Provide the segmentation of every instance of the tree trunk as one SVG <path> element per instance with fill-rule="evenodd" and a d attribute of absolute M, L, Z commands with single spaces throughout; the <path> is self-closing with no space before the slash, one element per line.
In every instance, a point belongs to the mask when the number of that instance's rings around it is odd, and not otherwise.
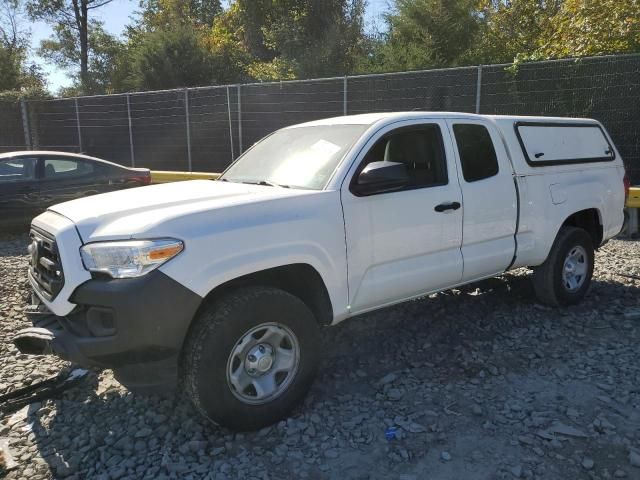
<path fill-rule="evenodd" d="M 89 90 L 88 59 L 88 0 L 81 0 L 80 5 L 80 18 L 78 20 L 80 47 L 80 76 L 83 93 L 86 94 L 90 93 Z"/>

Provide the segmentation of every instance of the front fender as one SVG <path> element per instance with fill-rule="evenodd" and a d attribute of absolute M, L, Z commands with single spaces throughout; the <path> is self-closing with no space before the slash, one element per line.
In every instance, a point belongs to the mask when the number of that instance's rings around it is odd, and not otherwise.
<path fill-rule="evenodd" d="M 343 306 L 347 306 L 346 289 L 343 278 L 337 272 L 340 268 L 326 251 L 317 245 L 300 243 L 267 247 L 251 251 L 250 253 L 238 251 L 231 255 L 215 259 L 211 262 L 196 269 L 185 275 L 176 269 L 172 269 L 170 264 L 160 267 L 162 271 L 186 286 L 202 297 L 206 297 L 209 293 L 219 286 L 243 276 L 279 267 L 295 264 L 305 264 L 310 266 L 318 272 L 327 289 L 336 316 L 347 314 Z"/>
<path fill-rule="evenodd" d="M 207 219 L 192 219 L 191 224 L 201 226 L 208 221 L 213 228 L 193 228 L 194 235 L 186 235 L 184 252 L 161 267 L 163 272 L 203 297 L 220 285 L 240 277 L 272 268 L 295 264 L 306 264 L 315 269 L 321 277 L 325 285 L 334 310 L 334 317 L 342 319 L 347 315 L 348 296 L 346 254 L 343 223 L 338 195 L 325 194 L 298 198 L 296 202 L 280 202 L 276 205 L 257 205 L 233 211 Z"/>

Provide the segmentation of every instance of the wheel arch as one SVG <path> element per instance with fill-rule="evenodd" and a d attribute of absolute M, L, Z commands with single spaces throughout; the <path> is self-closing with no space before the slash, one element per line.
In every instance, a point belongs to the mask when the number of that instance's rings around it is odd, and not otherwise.
<path fill-rule="evenodd" d="M 560 228 L 567 226 L 571 226 L 583 229 L 590 235 L 595 250 L 602 244 L 604 232 L 603 228 L 602 215 L 598 208 L 589 208 L 575 212 L 568 216 L 561 225 Z M 556 238 L 560 230 L 559 228 L 556 236 Z"/>
<path fill-rule="evenodd" d="M 314 315 L 320 326 L 330 325 L 333 320 L 333 308 L 327 287 L 319 272 L 311 265 L 304 263 L 295 263 L 270 268 L 249 273 L 229 280 L 215 287 L 204 297 L 196 316 L 204 306 L 215 301 L 219 297 L 241 287 L 254 286 L 269 286 L 281 289 L 295 296 L 304 302 Z"/>

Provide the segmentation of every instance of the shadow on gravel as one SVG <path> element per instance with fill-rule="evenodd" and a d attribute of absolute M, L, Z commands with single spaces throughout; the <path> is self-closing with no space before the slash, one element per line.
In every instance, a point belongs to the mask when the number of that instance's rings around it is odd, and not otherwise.
<path fill-rule="evenodd" d="M 405 463 L 424 473 L 427 463 L 436 469 L 432 478 L 495 478 L 495 461 L 490 459 L 451 464 L 438 457 L 447 444 L 455 444 L 459 451 L 471 457 L 482 447 L 469 429 L 479 429 L 478 422 L 461 414 L 470 411 L 474 401 L 493 399 L 497 394 L 485 389 L 471 395 L 466 391 L 495 378 L 517 378 L 534 365 L 536 374 L 545 374 L 548 368 L 540 355 L 541 344 L 549 351 L 562 351 L 572 325 L 580 322 L 583 328 L 614 329 L 597 310 L 606 296 L 620 302 L 640 297 L 640 288 L 606 281 L 594 281 L 589 298 L 579 306 L 555 310 L 537 304 L 527 275 L 509 274 L 358 317 L 325 332 L 325 358 L 318 378 L 303 406 L 289 420 L 255 433 L 236 434 L 206 423 L 182 396 L 143 396 L 124 391 L 108 372 L 92 374 L 89 382 L 35 413 L 32 433 L 39 451 L 57 478 L 244 478 L 260 471 L 269 473 L 266 478 L 335 478 L 380 478 L 397 475 Z M 384 431 L 390 423 L 416 430 L 408 441 L 392 443 L 384 439 Z M 498 436 L 491 447 L 512 451 L 518 445 Z M 525 385 L 533 394 L 547 384 L 532 380 Z M 572 348 L 589 348 L 589 339 L 583 339 Z M 375 460 L 375 476 L 361 475 L 371 469 Z M 564 399 L 571 391 L 558 390 Z M 481 427 L 489 432 L 496 426 Z M 484 406 L 477 415 L 492 407 Z"/>
<path fill-rule="evenodd" d="M 22 233 L 12 233 L 4 231 L 0 231 L 0 241 L 5 245 L 0 250 L 0 257 L 14 257 L 17 255 L 27 255 L 27 248 L 29 244 L 29 237 L 28 232 Z"/>

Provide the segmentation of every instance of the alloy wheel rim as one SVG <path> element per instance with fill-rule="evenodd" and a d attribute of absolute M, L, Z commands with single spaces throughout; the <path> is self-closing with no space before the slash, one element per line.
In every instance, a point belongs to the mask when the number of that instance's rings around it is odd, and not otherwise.
<path fill-rule="evenodd" d="M 255 405 L 267 403 L 285 392 L 295 377 L 299 366 L 300 353 L 298 340 L 294 333 L 287 326 L 274 322 L 261 324 L 252 328 L 243 334 L 232 349 L 227 362 L 227 383 L 234 396 L 244 403 Z"/>

